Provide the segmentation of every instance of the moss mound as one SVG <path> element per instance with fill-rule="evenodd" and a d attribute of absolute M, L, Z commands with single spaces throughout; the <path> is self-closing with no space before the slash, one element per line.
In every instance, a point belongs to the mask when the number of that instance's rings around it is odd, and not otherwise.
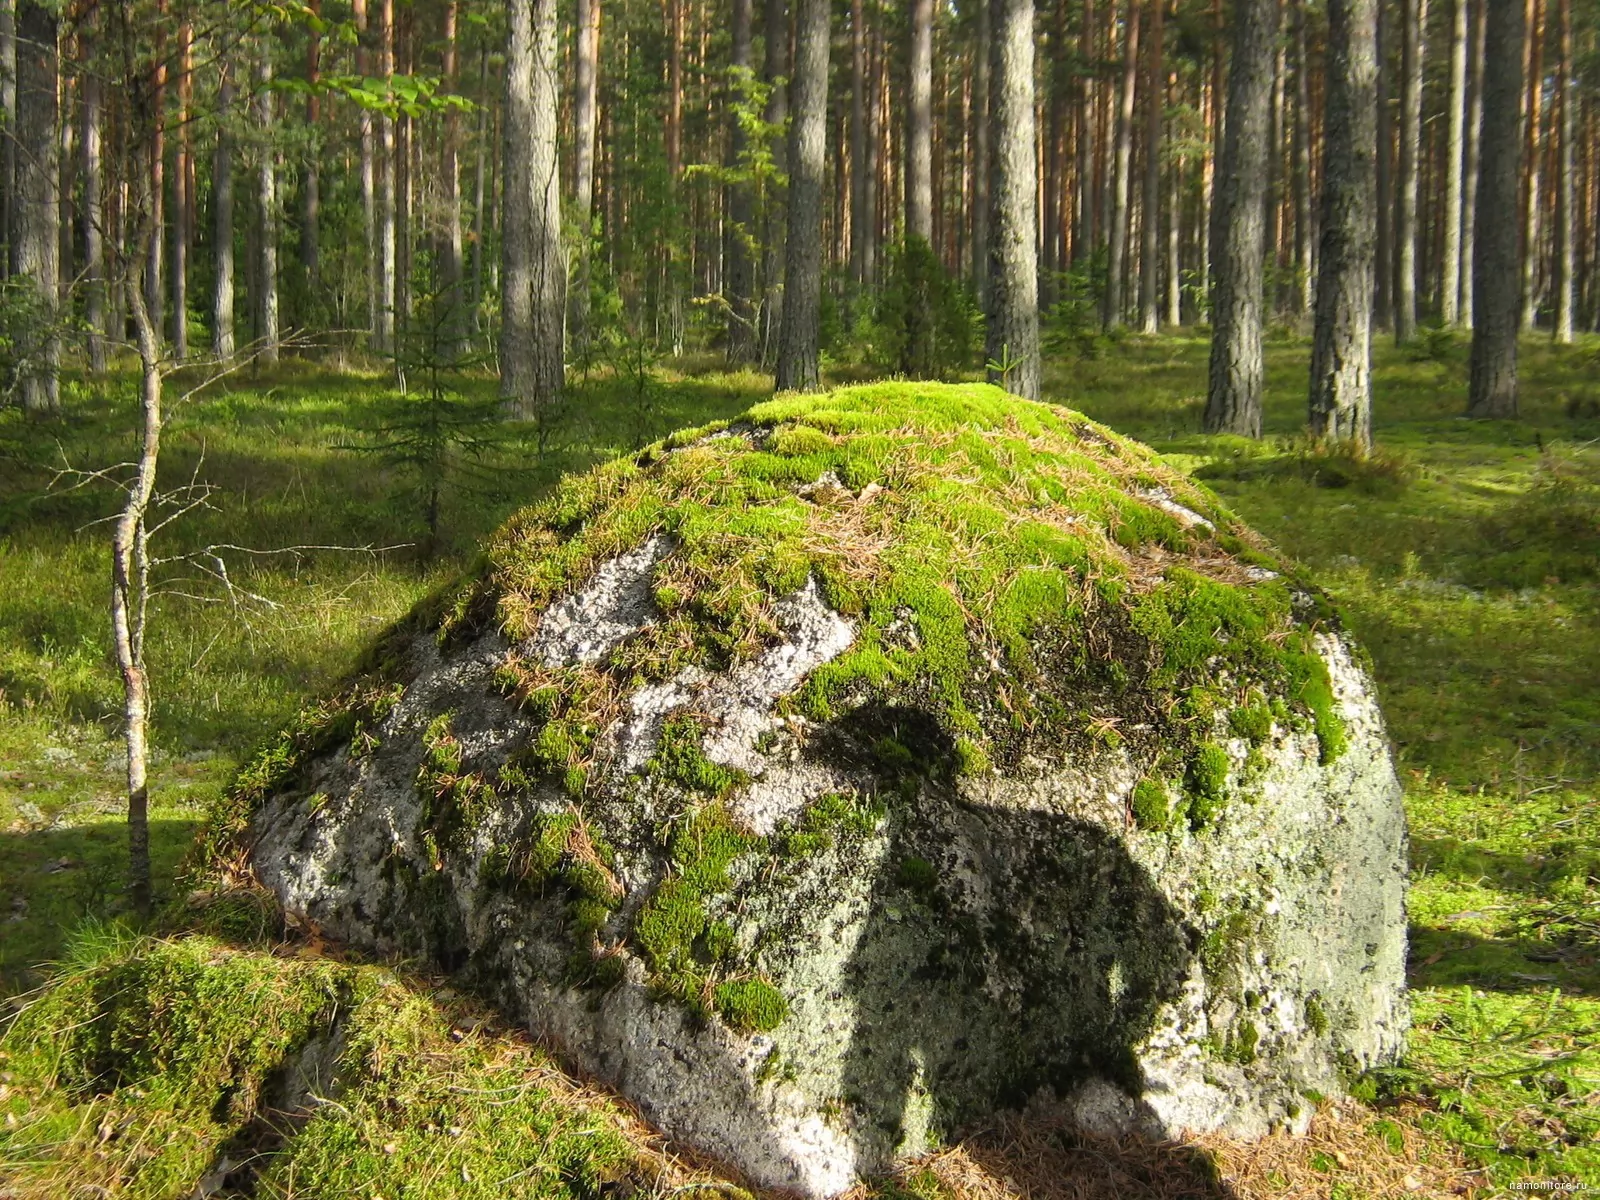
<path fill-rule="evenodd" d="M 491 544 L 482 575 L 452 598 L 438 626 L 441 642 L 470 637 L 495 621 L 512 642 L 531 636 L 549 605 L 652 535 L 669 535 L 675 548 L 655 569 L 654 600 L 663 618 L 597 665 L 548 671 L 529 666 L 509 681 L 535 706 L 577 695 L 551 716 L 542 756 L 550 769 L 585 769 L 590 731 L 622 690 L 670 678 L 688 665 L 721 671 L 780 640 L 771 604 L 815 578 L 828 605 L 857 624 L 851 650 L 813 674 L 788 706 L 813 720 L 827 720 L 869 701 L 916 705 L 932 713 L 974 767 L 1008 765 L 1037 731 L 1139 741 L 1150 748 L 1152 770 L 1178 779 L 1235 694 L 1314 722 L 1329 758 L 1341 748 L 1325 670 L 1310 646 L 1311 631 L 1332 616 L 1321 599 L 1212 496 L 1135 443 L 1066 409 L 1018 400 L 987 385 L 883 384 L 766 402 L 733 422 L 686 431 L 631 457 L 563 481 L 552 497 L 515 517 Z"/>
<path fill-rule="evenodd" d="M 201 936 L 168 941 L 132 937 L 114 927 L 90 926 L 75 935 L 66 962 L 47 988 L 14 1011 L 0 1033 L 0 1160 L 7 1196 L 27 1199 L 87 1194 L 153 1198 L 186 1195 L 395 1195 L 462 1198 L 528 1194 L 566 1200 L 650 1192 L 664 1178 L 689 1176 L 655 1149 L 648 1130 L 598 1093 L 580 1088 L 529 1044 L 499 1032 L 458 998 L 381 969 L 244 949 Z"/>

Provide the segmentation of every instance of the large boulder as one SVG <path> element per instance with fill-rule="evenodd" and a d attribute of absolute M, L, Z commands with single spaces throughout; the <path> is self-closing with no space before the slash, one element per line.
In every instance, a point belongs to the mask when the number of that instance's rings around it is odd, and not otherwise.
<path fill-rule="evenodd" d="M 424 957 L 466 977 L 673 1133 L 735 1163 L 760 1183 L 827 1197 L 1007 1105 L 1065 1104 L 1090 1126 L 1165 1135 L 1220 1129 L 1247 1136 L 1306 1122 L 1313 1096 L 1398 1053 L 1404 1028 L 1404 817 L 1382 725 L 1360 658 L 1324 598 L 1205 492 L 1137 445 L 1065 409 L 1019 401 L 989 387 L 893 384 L 776 400 L 564 482 L 495 537 L 481 570 L 387 634 L 346 689 L 309 712 L 242 776 L 223 832 L 291 912 L 375 953 Z"/>

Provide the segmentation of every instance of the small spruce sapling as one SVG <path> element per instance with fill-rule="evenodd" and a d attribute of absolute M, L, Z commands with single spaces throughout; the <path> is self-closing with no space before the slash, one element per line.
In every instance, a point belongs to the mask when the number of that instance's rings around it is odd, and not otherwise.
<path fill-rule="evenodd" d="M 503 463 L 487 461 L 506 443 L 507 433 L 499 418 L 499 406 L 492 397 L 476 397 L 465 390 L 467 371 L 485 360 L 463 344 L 459 336 L 459 307 L 451 288 L 431 288 L 418 298 L 394 354 L 397 389 L 380 405 L 378 422 L 368 429 L 365 442 L 340 447 L 373 456 L 381 463 L 410 477 L 409 496 L 418 503 L 426 535 L 419 548 L 422 559 L 431 560 L 438 551 L 445 493 L 462 487 L 495 492 L 503 481 Z"/>

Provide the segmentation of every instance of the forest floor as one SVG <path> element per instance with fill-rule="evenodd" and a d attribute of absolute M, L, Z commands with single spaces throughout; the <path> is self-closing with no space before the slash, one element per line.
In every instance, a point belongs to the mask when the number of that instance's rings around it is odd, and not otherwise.
<path fill-rule="evenodd" d="M 1154 445 L 1313 571 L 1371 654 L 1402 773 L 1411 823 L 1413 1036 L 1404 1064 L 1357 1081 L 1358 1104 L 1325 1105 L 1309 1138 L 1153 1148 L 1088 1142 L 1048 1125 L 1014 1122 L 977 1135 L 870 1194 L 901 1197 L 1494 1195 L 1540 1179 L 1600 1187 L 1600 445 L 1600 344 L 1525 343 L 1522 421 L 1465 422 L 1466 342 L 1435 333 L 1406 351 L 1379 344 L 1375 380 L 1378 456 L 1364 464 L 1313 450 L 1300 439 L 1308 343 L 1297 338 L 1270 340 L 1268 438 L 1260 444 L 1199 434 L 1208 344 L 1199 336 L 1132 337 L 1050 364 L 1046 395 Z M 154 682 L 153 845 L 161 899 L 180 912 L 174 874 L 204 810 L 245 755 L 350 663 L 366 640 L 469 559 L 478 540 L 558 475 L 679 427 L 737 413 L 771 386 L 757 375 L 664 369 L 645 387 L 600 377 L 574 387 L 569 416 L 545 441 L 509 440 L 446 498 L 436 553 L 422 560 L 421 502 L 412 480 L 362 454 L 386 419 L 386 380 L 292 363 L 259 377 L 240 375 L 173 410 L 163 478 L 217 482 L 210 504 L 164 531 L 153 552 L 170 556 L 213 545 L 349 547 L 267 556 L 226 552 L 264 603 L 230 604 L 199 571 L 176 562 L 154 607 L 147 651 Z M 107 467 L 134 452 L 133 388 L 124 379 L 67 386 L 65 420 L 33 429 L 0 412 L 0 996 L 121 967 L 138 946 L 97 922 L 118 915 L 124 858 L 117 678 L 108 658 L 108 526 L 116 495 L 57 469 Z M 46 1196 L 93 1160 L 110 1195 L 186 1195 L 202 1174 L 117 1188 L 119 1128 L 80 1097 L 28 1089 L 25 1049 L 0 1040 L 0 1196 Z M 462 1159 L 429 1195 L 477 1195 L 471 1134 L 503 1120 L 501 1108 L 465 1101 L 539 1053 L 469 1011 L 439 980 L 406 976 L 405 991 L 433 1015 L 407 1035 L 432 1088 L 455 1098 L 459 1145 Z M 537 1093 L 518 1094 L 535 1125 L 569 1109 L 650 1155 L 658 1193 L 712 1177 L 668 1154 L 624 1109 L 540 1061 Z M 406 1149 L 424 1132 L 391 1122 L 393 1079 L 374 1077 L 372 1108 L 320 1142 L 285 1133 L 296 1162 L 347 1136 L 383 1145 L 345 1182 L 366 1196 L 405 1174 Z M 192 1113 L 135 1089 L 144 1156 L 189 1139 L 223 1191 L 228 1106 Z M 319 946 L 246 952 L 207 942 L 206 961 L 256 963 L 238 969 L 276 995 L 281 970 L 332 970 Z M 532 1154 L 523 1180 L 537 1180 L 550 1144 Z M 571 1180 L 530 1195 L 587 1195 Z"/>

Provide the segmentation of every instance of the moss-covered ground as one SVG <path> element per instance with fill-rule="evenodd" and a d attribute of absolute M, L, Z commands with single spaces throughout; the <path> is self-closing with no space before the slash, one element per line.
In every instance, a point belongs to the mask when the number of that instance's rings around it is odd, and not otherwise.
<path fill-rule="evenodd" d="M 1600 423 L 1600 348 L 1526 343 L 1523 421 L 1464 422 L 1465 343 L 1440 336 L 1413 352 L 1378 346 L 1376 464 L 1354 464 L 1297 441 L 1307 346 L 1294 338 L 1269 341 L 1268 442 L 1253 446 L 1199 434 L 1207 346 L 1201 337 L 1128 340 L 1047 370 L 1047 394 L 1164 453 L 1168 463 L 1199 478 L 1327 589 L 1372 656 L 1405 781 L 1412 824 L 1414 1036 L 1405 1067 L 1359 1083 L 1371 1107 L 1326 1118 L 1343 1140 L 1312 1139 L 1255 1171 L 1243 1151 L 1207 1149 L 1237 1194 L 1404 1194 L 1426 1194 L 1448 1176 L 1487 1195 L 1525 1180 L 1562 1179 L 1600 1187 L 1600 568 L 1596 452 Z M 317 960 L 315 943 L 272 954 L 230 940 L 135 946 L 64 940 L 81 918 L 118 916 L 122 865 L 115 676 L 107 656 L 105 516 L 109 492 L 48 486 L 56 463 L 101 467 L 127 456 L 133 395 L 126 379 L 106 388 L 70 388 L 66 421 L 39 433 L 0 413 L 0 986 L 15 993 L 42 981 L 41 962 L 66 960 L 51 1003 L 80 1006 L 23 1047 L 13 1024 L 1 1064 L 0 1181 L 26 1195 L 58 1195 L 64 1179 L 89 1178 L 118 1195 L 186 1194 L 227 1155 L 268 1152 L 262 1177 L 285 1195 L 335 1194 L 303 1183 L 341 1161 L 360 1165 L 338 1188 L 390 1195 L 386 1181 L 430 1180 L 436 1195 L 469 1194 L 482 1169 L 473 1121 L 515 1114 L 522 1176 L 495 1194 L 586 1195 L 559 1173 L 616 1167 L 590 1109 L 512 1036 L 461 1030 L 432 984 L 395 975 L 393 1004 L 435 1021 L 425 1052 L 360 1068 L 361 1090 L 300 1129 L 262 1130 L 246 1085 L 201 1109 L 168 1098 L 220 1062 L 161 1057 L 164 1015 L 208 1026 L 199 1010 L 261 1002 L 225 1071 L 247 1083 L 318 1019 L 327 995 L 356 996 L 360 970 Z M 250 588 L 280 605 L 237 611 L 184 582 L 157 601 L 149 651 L 155 680 L 154 842 L 164 901 L 199 814 L 250 750 L 348 667 L 374 632 L 468 562 L 471 547 L 563 471 L 611 456 L 672 428 L 728 418 L 762 397 L 759 377 L 692 372 L 661 377 L 647 407 L 600 380 L 576 393 L 572 417 L 542 457 L 530 443 L 499 449 L 493 486 L 450 494 L 439 557 L 422 563 L 413 551 L 321 551 L 249 565 Z M 198 471 L 221 485 L 211 508 L 174 527 L 169 544 L 392 546 L 421 539 L 408 481 L 344 450 L 382 400 L 379 379 L 292 366 L 185 404 L 170 429 L 169 480 Z M 93 982 L 184 970 L 194 994 L 140 1020 L 114 1019 Z M 960 1196 L 962 1172 L 939 1164 L 896 1185 L 917 1195 Z M 992 1140 L 954 1153 L 995 1181 L 1012 1169 Z M 520 1092 L 504 1071 L 551 1081 Z M 450 1117 L 465 1095 L 485 1117 Z M 55 1072 L 80 1070 L 76 1091 Z"/>

